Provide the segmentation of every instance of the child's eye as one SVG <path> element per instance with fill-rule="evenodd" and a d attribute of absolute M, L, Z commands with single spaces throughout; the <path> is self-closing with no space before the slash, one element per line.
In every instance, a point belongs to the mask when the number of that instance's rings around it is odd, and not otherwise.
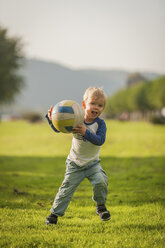
<path fill-rule="evenodd" d="M 99 105 L 99 107 L 103 107 L 103 105 Z"/>

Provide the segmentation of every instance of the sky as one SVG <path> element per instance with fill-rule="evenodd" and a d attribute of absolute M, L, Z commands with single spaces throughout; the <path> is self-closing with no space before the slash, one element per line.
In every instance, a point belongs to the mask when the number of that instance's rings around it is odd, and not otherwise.
<path fill-rule="evenodd" d="M 9 30 L 9 36 L 14 36 L 21 37 L 24 47 L 24 52 L 26 57 L 40 59 L 61 64 L 74 69 L 88 68 L 103 69 L 121 69 L 133 71 L 142 71 L 155 72 L 165 74 L 165 0 L 45 0 L 0 0 L 0 25 Z"/>

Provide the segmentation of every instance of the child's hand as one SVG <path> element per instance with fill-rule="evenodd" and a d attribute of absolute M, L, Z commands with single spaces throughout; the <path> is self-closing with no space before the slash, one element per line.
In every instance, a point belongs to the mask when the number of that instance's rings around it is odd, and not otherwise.
<path fill-rule="evenodd" d="M 76 126 L 76 127 L 72 129 L 72 133 L 79 133 L 83 136 L 84 136 L 86 131 L 86 127 L 83 125 L 80 125 Z"/>
<path fill-rule="evenodd" d="M 52 105 L 48 111 L 48 117 L 52 122 L 52 115 L 51 117 L 52 113 L 53 106 Z"/>

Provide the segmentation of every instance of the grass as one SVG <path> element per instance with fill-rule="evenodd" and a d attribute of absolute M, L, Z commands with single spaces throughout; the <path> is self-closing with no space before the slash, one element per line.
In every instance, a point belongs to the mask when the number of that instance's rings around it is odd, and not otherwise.
<path fill-rule="evenodd" d="M 108 132 L 106 142 L 102 147 L 101 156 L 101 163 L 109 178 L 109 193 L 107 201 L 107 206 L 111 213 L 112 219 L 107 222 L 102 222 L 95 213 L 95 204 L 92 200 L 92 188 L 89 182 L 85 179 L 80 185 L 74 195 L 64 217 L 60 218 L 56 226 L 47 226 L 44 224 L 46 216 L 48 215 L 55 195 L 63 179 L 65 168 L 65 160 L 70 148 L 72 135 L 62 134 L 54 134 L 46 123 L 40 124 L 31 124 L 24 122 L 12 122 L 0 123 L 0 236 L 0 247 L 78 247 L 108 247 L 117 248 L 126 247 L 135 248 L 146 247 L 163 248 L 165 243 L 165 165 L 165 127 L 158 125 L 155 126 L 147 123 L 123 123 L 111 121 L 107 121 Z"/>

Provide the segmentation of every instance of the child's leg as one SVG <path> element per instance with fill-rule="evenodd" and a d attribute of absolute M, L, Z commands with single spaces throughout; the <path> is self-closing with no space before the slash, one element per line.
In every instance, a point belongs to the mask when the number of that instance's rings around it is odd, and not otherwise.
<path fill-rule="evenodd" d="M 94 191 L 93 200 L 99 205 L 105 204 L 107 198 L 108 190 L 108 179 L 104 171 L 100 165 L 99 163 L 96 165 L 95 165 L 88 170 L 87 178 L 88 178 L 91 183 L 93 187 L 93 193 Z"/>
<path fill-rule="evenodd" d="M 81 169 L 80 170 L 77 166 L 70 163 L 68 163 L 67 166 L 65 176 L 62 184 L 60 188 L 59 187 L 59 191 L 56 196 L 52 207 L 51 210 L 52 213 L 58 216 L 63 216 L 68 205 L 69 204 L 73 194 L 78 186 L 85 177 L 85 176 Z"/>

